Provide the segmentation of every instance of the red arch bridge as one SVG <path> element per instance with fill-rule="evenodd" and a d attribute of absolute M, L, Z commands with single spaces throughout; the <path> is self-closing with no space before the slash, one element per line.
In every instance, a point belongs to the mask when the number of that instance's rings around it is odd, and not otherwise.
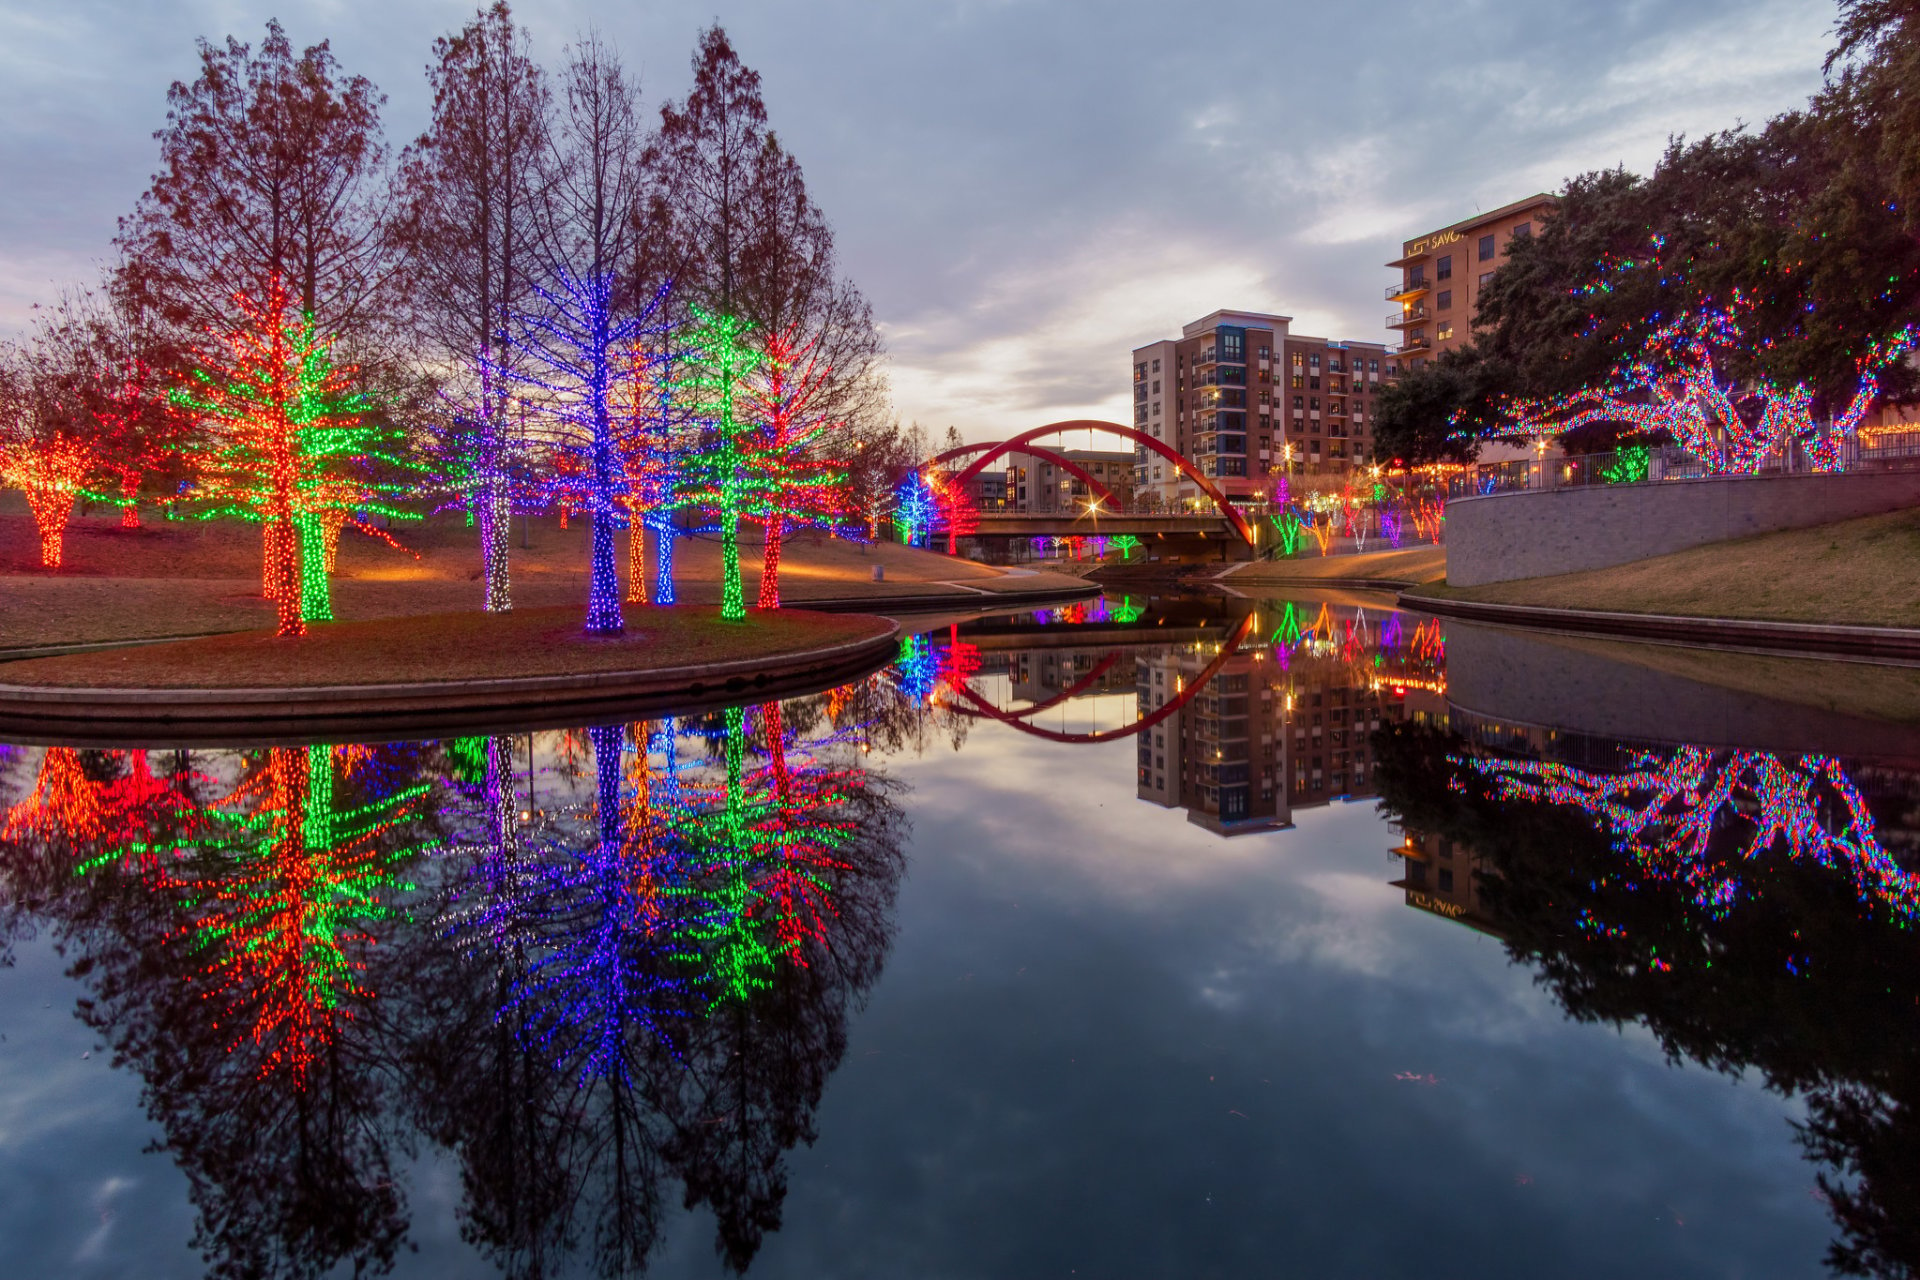
<path fill-rule="evenodd" d="M 1250 551 L 1258 548 L 1259 536 L 1255 523 L 1186 458 L 1152 436 L 1121 424 L 1099 420 L 1066 420 L 1031 429 L 1003 441 L 963 445 L 935 455 L 930 464 L 950 470 L 952 482 L 964 486 L 997 459 L 1017 454 L 1055 465 L 1087 486 L 1092 501 L 1082 510 L 1053 513 L 979 512 L 976 536 L 1059 536 L 1112 535 L 1210 537 L 1234 540 Z M 1128 511 L 1109 489 L 1072 458 L 1035 441 L 1083 430 L 1118 436 L 1165 460 L 1206 498 L 1214 510 L 1197 514 Z"/>

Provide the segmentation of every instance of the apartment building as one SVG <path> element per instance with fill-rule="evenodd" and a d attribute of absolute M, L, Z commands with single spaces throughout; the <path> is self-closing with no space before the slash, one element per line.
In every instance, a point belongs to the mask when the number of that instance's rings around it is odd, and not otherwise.
<path fill-rule="evenodd" d="M 1399 373 L 1399 362 L 1383 343 L 1341 342 L 1309 336 L 1290 336 L 1284 339 L 1279 382 L 1273 393 L 1281 426 L 1277 471 L 1284 466 L 1291 474 L 1310 475 L 1334 474 L 1375 461 L 1372 431 L 1375 401 L 1381 389 Z M 1263 387 L 1259 393 L 1264 403 L 1267 393 Z"/>
<path fill-rule="evenodd" d="M 1386 318 L 1386 327 L 1399 335 L 1395 352 L 1410 369 L 1443 352 L 1466 345 L 1472 337 L 1472 317 L 1481 292 L 1503 260 L 1512 241 L 1532 235 L 1545 215 L 1558 206 L 1557 197 L 1541 193 L 1404 242 L 1401 256 L 1385 265 L 1401 272 L 1401 281 L 1386 288 L 1386 299 L 1397 306 Z"/>
<path fill-rule="evenodd" d="M 1219 310 L 1183 327 L 1181 338 L 1153 342 L 1133 350 L 1134 425 L 1180 454 L 1229 498 L 1250 499 L 1267 490 L 1267 474 L 1279 456 L 1273 416 L 1274 365 L 1292 318 L 1260 312 Z M 1134 489 L 1173 507 L 1196 505 L 1205 501 L 1198 486 L 1169 461 L 1142 447 L 1134 453 Z"/>
<path fill-rule="evenodd" d="M 1002 492 L 1004 509 L 1023 514 L 1045 515 L 1083 512 L 1094 495 L 1084 480 L 1057 464 L 1020 455 L 1005 471 Z M 1136 461 L 1132 451 L 1053 450 L 1093 477 L 1113 495 L 1115 506 L 1124 507 L 1130 502 L 1135 485 Z"/>

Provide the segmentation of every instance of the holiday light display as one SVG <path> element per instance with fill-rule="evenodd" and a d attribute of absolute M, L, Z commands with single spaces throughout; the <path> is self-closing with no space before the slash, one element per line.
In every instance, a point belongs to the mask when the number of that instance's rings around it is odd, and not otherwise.
<path fill-rule="evenodd" d="M 1815 471 L 1834 472 L 1846 466 L 1846 447 L 1879 396 L 1882 376 L 1920 344 L 1920 330 L 1911 325 L 1872 343 L 1856 362 L 1856 384 L 1851 398 L 1824 426 L 1813 418 L 1814 392 L 1805 382 L 1783 383 L 1762 377 L 1743 387 L 1723 371 L 1736 358 L 1771 345 L 1748 332 L 1753 302 L 1736 291 L 1729 306 L 1702 305 L 1657 327 L 1607 384 L 1540 399 L 1509 398 L 1501 405 L 1504 422 L 1494 434 L 1547 440 L 1588 424 L 1612 424 L 1643 432 L 1668 434 L 1714 474 L 1753 474 L 1797 444 Z M 1651 262 L 1628 262 L 1610 270 L 1626 270 L 1659 265 L 1659 239 Z M 1605 275 L 1585 289 L 1590 292 L 1608 287 Z"/>
<path fill-rule="evenodd" d="M 821 411 L 832 369 L 816 360 L 811 344 L 800 344 L 791 332 L 768 336 L 759 380 L 746 399 L 757 425 L 745 438 L 741 461 L 748 478 L 742 511 L 762 524 L 764 535 L 763 564 L 757 606 L 766 610 L 780 607 L 779 566 L 784 533 L 793 526 L 834 527 L 853 519 L 845 468 L 819 454 L 824 435 L 839 424 L 826 421 Z"/>
<path fill-rule="evenodd" d="M 339 1021 L 372 996 L 361 981 L 373 925 L 397 916 L 396 898 L 413 889 L 398 876 L 398 865 L 422 847 L 402 849 L 401 838 L 426 787 L 412 786 L 350 809 L 335 807 L 332 748 L 317 745 L 304 749 L 275 749 L 218 805 L 201 813 L 207 830 L 190 844 L 173 838 L 153 868 L 186 919 L 167 939 L 193 958 L 200 995 L 225 1011 L 219 1021 L 237 1030 L 229 1052 L 250 1041 L 262 1077 L 284 1070 L 297 1088 L 336 1036 Z M 138 856 L 144 849 L 135 843 L 126 852 Z"/>
<path fill-rule="evenodd" d="M 0 477 L 25 492 L 38 535 L 42 567 L 59 570 L 63 562 L 65 529 L 91 466 L 91 453 L 82 441 L 62 432 L 44 438 L 32 437 L 4 443 L 5 454 L 0 457 Z"/>
<path fill-rule="evenodd" d="M 488 613 L 511 610 L 509 528 L 517 496 L 524 498 L 525 461 L 507 421 L 507 392 L 491 363 L 482 356 L 475 361 L 479 386 L 474 403 L 454 407 L 449 430 L 435 445 L 440 481 L 456 495 L 457 504 L 467 513 L 469 523 L 477 523 L 482 554 L 483 607 Z"/>
<path fill-rule="evenodd" d="M 1646 445 L 1624 445 L 1616 451 L 1614 461 L 1600 472 L 1602 477 L 1608 484 L 1628 484 L 1646 482 L 1650 471 L 1650 451 Z"/>
<path fill-rule="evenodd" d="M 622 411 L 618 402 L 623 382 L 631 386 L 635 363 L 664 358 L 669 326 L 665 317 L 665 286 L 635 312 L 622 315 L 616 305 L 616 285 L 610 274 L 581 276 L 564 267 L 557 270 L 554 286 L 533 285 L 541 306 L 519 317 L 519 331 L 508 343 L 519 358 L 508 368 L 494 368 L 493 377 L 521 388 L 554 465 L 548 493 L 565 514 L 570 504 L 586 509 L 591 519 L 588 600 L 584 629 L 590 635 L 618 635 L 625 629 L 615 549 L 616 531 L 628 522 L 629 458 L 651 447 L 649 415 Z"/>
<path fill-rule="evenodd" d="M 645 535 L 650 529 L 659 552 L 653 595 L 659 604 L 674 604 L 673 561 L 674 519 L 683 496 L 679 459 L 686 446 L 686 426 L 674 395 L 675 366 L 680 354 L 670 348 L 651 351 L 639 344 L 626 353 L 625 373 L 619 384 L 617 410 L 626 424 L 620 439 L 620 456 L 626 479 L 625 505 L 628 511 L 628 603 L 646 603 L 649 595 Z"/>
<path fill-rule="evenodd" d="M 196 495 L 211 501 L 203 518 L 238 517 L 264 525 L 266 590 L 278 605 L 279 635 L 301 636 L 307 622 L 331 619 L 324 514 L 333 511 L 382 540 L 392 540 L 365 523 L 367 513 L 405 519 L 410 514 L 385 504 L 381 496 L 400 491 L 399 483 L 360 473 L 374 467 L 403 471 L 408 465 L 393 451 L 394 432 L 366 421 L 368 402 L 350 388 L 354 369 L 332 365 L 330 339 L 321 337 L 311 318 L 292 312 L 284 284 L 276 275 L 262 300 L 236 294 L 242 321 L 223 335 L 224 357 L 193 371 L 188 385 L 174 391 L 174 404 L 199 416 L 213 439 L 197 462 Z"/>
<path fill-rule="evenodd" d="M 926 479 L 917 471 L 912 471 L 902 478 L 895 490 L 895 501 L 892 519 L 898 539 L 903 545 L 925 547 L 937 520 L 937 500 Z"/>
<path fill-rule="evenodd" d="M 978 512 L 973 495 L 966 482 L 939 468 L 930 466 L 926 472 L 938 527 L 947 534 L 947 554 L 956 556 L 959 537 L 972 535 L 978 528 Z"/>
<path fill-rule="evenodd" d="M 1111 548 L 1121 554 L 1124 561 L 1130 561 L 1134 551 L 1141 549 L 1143 544 L 1135 535 L 1124 534 L 1113 537 L 1110 541 Z"/>
<path fill-rule="evenodd" d="M 1681 885 L 1696 905 L 1715 918 L 1723 918 L 1743 900 L 1760 891 L 1772 860 L 1809 861 L 1844 874 L 1862 902 L 1878 906 L 1903 925 L 1920 915 L 1920 874 L 1905 868 L 1882 846 L 1866 803 L 1837 760 L 1811 755 L 1787 760 L 1759 751 L 1718 751 L 1692 745 L 1668 751 L 1636 753 L 1622 772 L 1608 774 L 1550 762 L 1455 758 L 1496 784 L 1499 798 L 1573 807 L 1591 814 L 1621 852 L 1645 873 Z"/>
<path fill-rule="evenodd" d="M 748 383 L 765 359 L 745 341 L 753 326 L 741 317 L 695 308 L 687 340 L 689 372 L 675 381 L 676 391 L 687 393 L 686 409 L 705 427 L 703 445 L 683 459 L 683 468 L 695 502 L 717 514 L 722 542 L 722 618 L 732 620 L 746 617 L 738 550 L 738 523 L 772 482 L 750 474 L 753 449 L 746 438 L 753 425 L 747 407 Z"/>
<path fill-rule="evenodd" d="M 114 479 L 116 495 L 94 495 L 121 507 L 121 528 L 139 529 L 138 494 L 144 474 L 169 461 L 172 431 L 168 430 L 174 415 L 170 398 L 162 389 L 163 375 L 138 355 L 126 354 L 93 371 L 86 400 L 92 427 L 89 436 L 99 468 Z"/>
<path fill-rule="evenodd" d="M 1298 512 L 1288 508 L 1268 517 L 1274 526 L 1278 539 L 1278 550 L 1283 557 L 1293 557 L 1300 547 L 1302 533 L 1309 528 Z"/>

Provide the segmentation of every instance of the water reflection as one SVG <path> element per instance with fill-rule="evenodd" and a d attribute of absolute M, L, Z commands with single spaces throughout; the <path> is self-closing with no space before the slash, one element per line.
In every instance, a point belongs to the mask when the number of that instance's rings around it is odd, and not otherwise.
<path fill-rule="evenodd" d="M 721 1258 L 742 1271 L 781 1219 L 787 1150 L 813 1138 L 813 1112 L 846 1044 L 846 1021 L 878 976 L 890 943 L 904 827 L 895 787 L 859 765 L 853 728 L 836 728 L 826 698 L 727 710 L 696 722 L 660 721 L 555 734 L 236 752 L 43 751 L 29 792 L 7 811 L 4 834 L 10 932 L 50 926 L 88 990 L 80 1012 L 142 1081 L 144 1104 L 192 1188 L 199 1248 L 216 1274 L 298 1276 L 390 1269 L 409 1226 L 397 1165 L 420 1135 L 458 1154 L 463 1235 L 510 1276 L 543 1276 L 577 1253 L 602 1275 L 637 1274 L 656 1247 L 665 1185 L 714 1212 Z"/>
<path fill-rule="evenodd" d="M 421 742 L 185 751 L 14 749 L 0 754 L 0 945 L 49 932 L 84 992 L 78 1011 L 132 1077 L 193 1202 L 196 1247 L 216 1275 L 304 1276 L 403 1270 L 422 1217 L 438 1210 L 416 1177 L 423 1158 L 445 1162 L 460 1238 L 503 1276 L 638 1275 L 667 1255 L 684 1206 L 710 1216 L 718 1264 L 745 1272 L 786 1218 L 792 1153 L 815 1142 L 823 1097 L 893 948 L 908 836 L 906 789 L 885 764 L 997 751 L 1042 769 L 1072 753 L 1112 781 L 1112 791 L 1058 787 L 1047 803 L 1075 815 L 1118 797 L 1144 832 L 1167 809 L 1235 875 L 1306 853 L 1319 809 L 1378 798 L 1399 827 L 1391 872 L 1362 864 L 1289 885 L 1303 901 L 1334 879 L 1495 937 L 1575 1021 L 1646 1026 L 1674 1060 L 1757 1077 L 1804 1104 L 1796 1132 L 1835 1229 L 1830 1263 L 1841 1272 L 1899 1276 L 1919 1268 L 1920 1050 L 1914 919 L 1920 897 L 1920 735 L 1626 667 L 1589 653 L 1403 613 L 1375 597 L 1327 593 L 1306 600 L 1139 596 L 950 625 L 907 638 L 888 669 L 818 696 L 654 721 Z M 1149 1131 L 1191 1127 L 1135 1092 Z M 1370 1103 L 1357 1089 L 1335 1130 L 1362 1132 Z M 989 937 L 1006 924 L 975 912 L 951 927 Z M 1393 1081 L 1434 1082 L 1417 1064 L 1395 1062 Z M 1189 945 L 1175 924 L 1155 925 L 1161 947 Z M 986 1017 L 979 1035 L 1018 1038 L 1018 1028 Z M 1298 1012 L 1306 989 L 1263 993 Z M 1097 979 L 1073 968 L 1067 1002 Z"/>
<path fill-rule="evenodd" d="M 1912 1210 L 1920 1191 L 1920 1018 L 1914 990 L 1920 955 L 1913 924 L 1920 845 L 1920 774 L 1909 761 L 1782 754 L 1762 750 L 1605 742 L 1541 727 L 1501 725 L 1497 734 L 1469 713 L 1470 737 L 1435 723 L 1398 725 L 1382 736 L 1381 789 L 1387 808 L 1403 824 L 1407 903 L 1492 933 L 1545 984 L 1575 1020 L 1649 1027 L 1670 1055 L 1734 1074 L 1756 1070 L 1770 1088 L 1804 1100 L 1796 1140 L 1819 1168 L 1817 1184 L 1838 1229 L 1827 1262 L 1843 1274 L 1906 1276 L 1920 1268 L 1920 1227 Z"/>

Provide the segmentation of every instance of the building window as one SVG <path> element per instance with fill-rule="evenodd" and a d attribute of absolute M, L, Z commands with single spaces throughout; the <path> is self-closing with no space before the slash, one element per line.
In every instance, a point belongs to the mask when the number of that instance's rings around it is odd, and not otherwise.
<path fill-rule="evenodd" d="M 1436 341 L 1447 341 L 1453 337 L 1454 330 L 1451 321 L 1437 325 L 1435 332 Z"/>
<path fill-rule="evenodd" d="M 1297 373 L 1291 376 L 1291 386 L 1296 389 L 1302 388 L 1305 384 L 1305 380 L 1303 375 Z"/>
<path fill-rule="evenodd" d="M 1152 384 L 1152 393 L 1157 395 L 1161 393 L 1161 382 L 1156 379 Z"/>
<path fill-rule="evenodd" d="M 1321 368 L 1321 358 L 1319 354 L 1314 354 L 1309 357 L 1310 368 L 1316 372 Z"/>
<path fill-rule="evenodd" d="M 1380 369 L 1379 361 L 1376 359 L 1368 361 L 1368 369 L 1370 374 L 1377 374 Z"/>
<path fill-rule="evenodd" d="M 1452 301 L 1452 294 L 1451 290 L 1441 290 L 1437 296 L 1436 309 L 1443 310 L 1450 309 Z"/>
<path fill-rule="evenodd" d="M 1479 275 L 1477 283 L 1479 288 L 1484 288 L 1490 281 L 1493 277 L 1493 272 L 1484 272 Z"/>
<path fill-rule="evenodd" d="M 1309 378 L 1309 386 L 1313 389 L 1319 389 L 1321 385 L 1321 379 L 1317 376 L 1313 376 Z"/>
<path fill-rule="evenodd" d="M 1529 238 L 1531 234 L 1531 229 L 1530 222 L 1523 222 L 1515 226 L 1511 232 L 1512 239 L 1522 239 Z"/>
<path fill-rule="evenodd" d="M 1479 237 L 1478 246 L 1478 257 L 1480 261 L 1487 261 L 1494 258 L 1496 241 L 1493 233 Z"/>
<path fill-rule="evenodd" d="M 1296 394 L 1292 399 L 1292 407 L 1296 409 L 1304 408 L 1304 398 Z"/>
<path fill-rule="evenodd" d="M 1452 260 L 1450 254 L 1439 258 L 1437 262 L 1435 275 L 1438 281 L 1446 281 L 1451 279 L 1452 273 Z"/>
<path fill-rule="evenodd" d="M 1161 362 L 1158 358 L 1152 361 L 1152 372 L 1156 374 L 1160 372 L 1161 366 Z"/>

